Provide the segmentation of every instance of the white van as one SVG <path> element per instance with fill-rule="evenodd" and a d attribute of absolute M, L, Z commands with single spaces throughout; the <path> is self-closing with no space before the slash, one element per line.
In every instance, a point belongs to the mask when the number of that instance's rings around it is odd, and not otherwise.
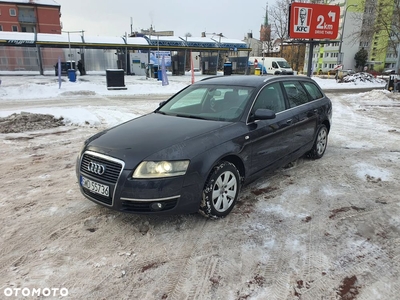
<path fill-rule="evenodd" d="M 261 69 L 261 73 L 263 74 L 284 75 L 294 75 L 293 70 L 285 59 L 280 57 L 249 57 L 249 62 L 252 66 L 257 60 L 257 67 Z"/>

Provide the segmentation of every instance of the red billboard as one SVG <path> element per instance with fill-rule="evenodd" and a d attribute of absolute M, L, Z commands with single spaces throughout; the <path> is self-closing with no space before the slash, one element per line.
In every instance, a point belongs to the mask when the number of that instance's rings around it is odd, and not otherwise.
<path fill-rule="evenodd" d="M 332 5 L 312 4 L 295 2 L 291 4 L 290 12 L 289 33 L 290 38 L 313 39 L 337 39 L 338 34 L 340 15 L 340 7 L 336 5 Z"/>

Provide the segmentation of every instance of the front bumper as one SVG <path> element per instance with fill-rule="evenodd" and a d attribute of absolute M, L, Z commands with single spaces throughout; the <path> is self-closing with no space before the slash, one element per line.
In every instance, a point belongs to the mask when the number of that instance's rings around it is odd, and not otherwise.
<path fill-rule="evenodd" d="M 200 184 L 201 181 L 197 174 L 157 179 L 132 179 L 132 170 L 124 170 L 124 162 L 98 153 L 88 151 L 83 154 L 81 158 L 77 163 L 77 174 L 81 192 L 87 199 L 114 210 L 130 213 L 141 214 L 184 214 L 197 212 L 201 201 L 202 189 Z M 103 185 L 109 187 L 109 195 L 105 196 L 90 190 L 82 185 L 82 177 Z M 91 172 L 87 167 L 90 162 L 105 165 L 107 170 L 114 168 L 113 175 L 106 172 L 101 175 Z M 120 170 L 117 177 L 117 166 Z"/>

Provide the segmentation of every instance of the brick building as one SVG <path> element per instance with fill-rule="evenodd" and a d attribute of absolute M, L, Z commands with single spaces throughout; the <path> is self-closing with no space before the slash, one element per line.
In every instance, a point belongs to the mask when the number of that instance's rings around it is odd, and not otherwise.
<path fill-rule="evenodd" d="M 61 14 L 60 12 L 61 6 L 53 0 L 8 0 L 6 1 L 0 1 L 0 31 L 27 32 L 48 33 L 57 34 L 61 34 L 61 24 L 60 20 Z"/>
<path fill-rule="evenodd" d="M 12 0 L 0 1 L 0 31 L 9 32 L 19 32 L 49 34 L 61 34 L 62 27 L 60 22 L 61 12 L 60 14 L 61 6 L 53 0 Z M 26 47 L 0 46 L 0 71 L 37 71 L 37 61 L 39 58 L 43 61 L 44 69 L 49 70 L 53 69 L 56 63 L 59 56 L 64 60 L 64 53 L 62 49 L 52 48 L 54 49 L 42 49 L 40 58 L 36 48 Z"/>

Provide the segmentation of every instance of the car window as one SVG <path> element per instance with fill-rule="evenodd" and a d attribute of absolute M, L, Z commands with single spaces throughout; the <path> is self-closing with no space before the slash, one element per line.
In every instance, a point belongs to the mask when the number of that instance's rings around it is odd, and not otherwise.
<path fill-rule="evenodd" d="M 173 115 L 181 117 L 186 117 L 210 120 L 229 121 L 237 120 L 241 116 L 248 101 L 253 92 L 254 88 L 250 87 L 233 86 L 225 85 L 212 85 L 208 86 L 204 85 L 192 85 L 172 98 L 157 111 L 167 115 Z"/>
<path fill-rule="evenodd" d="M 290 68 L 290 65 L 285 61 L 279 61 L 277 62 L 280 67 L 285 68 Z"/>
<path fill-rule="evenodd" d="M 274 83 L 264 87 L 258 95 L 251 112 L 252 115 L 258 109 L 269 109 L 277 113 L 285 110 L 285 106 L 284 97 L 279 83 Z"/>
<path fill-rule="evenodd" d="M 183 93 L 182 96 L 179 101 L 177 101 L 169 108 L 172 109 L 172 110 L 188 106 L 199 104 L 203 101 L 202 100 L 207 92 L 207 88 L 198 88 L 200 89 L 190 90 L 189 89 L 188 93 Z"/>
<path fill-rule="evenodd" d="M 303 84 L 305 88 L 311 96 L 312 99 L 314 100 L 322 98 L 323 96 L 322 92 L 320 90 L 314 83 L 310 82 L 303 82 Z"/>
<path fill-rule="evenodd" d="M 301 84 L 297 81 L 285 81 L 287 82 L 283 82 L 284 89 L 288 98 L 289 104 L 291 108 L 294 107 L 307 103 L 309 100 L 307 94 Z"/>

